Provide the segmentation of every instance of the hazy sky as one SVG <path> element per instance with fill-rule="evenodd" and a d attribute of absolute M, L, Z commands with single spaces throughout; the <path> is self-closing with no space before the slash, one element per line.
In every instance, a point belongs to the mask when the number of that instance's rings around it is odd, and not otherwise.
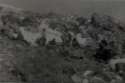
<path fill-rule="evenodd" d="M 44 13 L 42 12 L 48 12 L 52 11 L 57 13 L 66 14 L 74 14 L 83 16 L 88 17 L 90 17 L 92 14 L 93 13 L 106 14 L 114 17 L 117 18 L 117 19 L 125 22 L 125 1 L 94 1 L 90 0 L 92 1 L 76 0 L 0 0 L 0 3 L 12 5 L 17 7 L 22 8 L 26 10 L 30 10 L 32 11 Z M 116 11 L 116 15 L 115 13 Z"/>

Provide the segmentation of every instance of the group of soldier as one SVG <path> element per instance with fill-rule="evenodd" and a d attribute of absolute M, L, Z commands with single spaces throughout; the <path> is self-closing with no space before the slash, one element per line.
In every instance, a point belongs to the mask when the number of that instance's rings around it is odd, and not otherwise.
<path fill-rule="evenodd" d="M 113 54 L 114 56 L 116 52 L 117 56 L 119 54 L 124 54 L 121 52 L 125 50 L 125 40 L 121 42 L 119 41 L 117 41 L 113 42 L 115 41 L 107 42 L 104 38 L 99 44 L 99 48 L 98 53 L 99 57 L 101 54 L 101 58 L 105 59 L 103 60 L 108 60 Z M 65 29 L 62 33 L 62 34 L 61 38 L 63 42 L 62 46 L 65 47 L 72 47 L 70 46 L 75 47 L 80 47 L 79 43 L 77 41 L 76 36 L 77 34 L 73 36 Z M 43 29 L 41 32 L 42 37 L 40 39 L 42 47 L 43 46 L 47 45 L 46 44 L 46 33 L 45 35 L 46 29 Z M 54 38 L 53 40 L 49 41 L 49 44 L 54 45 L 56 45 L 56 39 Z M 124 82 L 122 83 L 125 83 L 125 66 L 123 69 L 124 76 L 123 74 L 123 80 Z M 118 49 L 115 49 L 116 48 Z"/>
<path fill-rule="evenodd" d="M 62 41 L 63 41 L 62 46 L 70 47 L 71 46 L 75 47 L 79 47 L 79 43 L 77 41 L 76 36 L 72 36 L 68 31 L 66 28 L 62 33 L 61 37 Z M 46 29 L 42 29 L 41 34 L 42 37 L 39 38 L 40 44 L 40 45 L 45 46 L 46 44 Z M 48 42 L 48 44 L 52 45 L 56 45 L 56 40 L 54 37 L 54 39 Z"/>

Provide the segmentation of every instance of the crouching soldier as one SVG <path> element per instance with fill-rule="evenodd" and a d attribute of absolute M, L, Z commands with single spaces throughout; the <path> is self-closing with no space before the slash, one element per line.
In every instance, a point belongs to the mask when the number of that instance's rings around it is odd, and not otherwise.
<path fill-rule="evenodd" d="M 56 39 L 54 38 L 53 40 L 49 41 L 49 44 L 52 45 L 56 45 Z"/>

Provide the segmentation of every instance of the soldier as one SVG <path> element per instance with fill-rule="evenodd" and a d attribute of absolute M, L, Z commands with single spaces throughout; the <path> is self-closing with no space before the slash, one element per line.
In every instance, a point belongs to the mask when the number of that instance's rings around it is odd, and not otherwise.
<path fill-rule="evenodd" d="M 99 42 L 99 50 L 102 51 L 103 51 L 105 46 L 107 46 L 108 43 L 107 42 L 104 38 L 103 41 L 102 39 L 100 44 Z"/>
<path fill-rule="evenodd" d="M 46 33 L 45 35 L 46 29 L 43 29 L 41 32 L 41 36 L 42 36 L 41 40 L 42 42 L 42 46 L 45 46 L 46 42 Z"/>
<path fill-rule="evenodd" d="M 94 56 L 100 59 L 102 59 L 106 61 L 110 58 L 111 54 L 111 50 L 112 52 L 110 45 L 108 45 L 107 41 L 105 39 L 101 40 L 101 42 L 99 44 L 99 48 L 96 55 Z"/>
<path fill-rule="evenodd" d="M 68 46 L 69 48 L 71 41 L 72 37 L 71 39 L 71 34 L 68 32 L 66 32 L 66 46 Z"/>
<path fill-rule="evenodd" d="M 80 47 L 80 46 L 76 38 L 76 36 L 72 41 L 73 48 L 74 47 Z"/>
<path fill-rule="evenodd" d="M 61 37 L 63 41 L 63 45 L 66 46 L 70 47 L 69 46 L 71 41 L 71 35 L 65 28 L 65 31 L 63 32 Z"/>
<path fill-rule="evenodd" d="M 55 40 L 57 39 L 54 38 L 53 40 L 49 41 L 49 44 L 52 45 L 56 45 L 56 41 Z"/>
<path fill-rule="evenodd" d="M 66 44 L 64 32 L 63 31 L 61 37 L 63 42 L 63 46 Z"/>

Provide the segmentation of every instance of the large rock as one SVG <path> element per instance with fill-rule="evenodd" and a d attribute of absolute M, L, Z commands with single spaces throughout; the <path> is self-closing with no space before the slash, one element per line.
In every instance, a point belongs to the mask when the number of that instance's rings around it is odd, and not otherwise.
<path fill-rule="evenodd" d="M 125 24 L 121 22 L 119 24 L 119 28 L 123 31 L 125 31 Z"/>
<path fill-rule="evenodd" d="M 115 83 L 117 82 L 113 79 L 110 83 Z"/>
<path fill-rule="evenodd" d="M 48 42 L 54 39 L 55 37 L 55 40 L 58 45 L 61 45 L 62 44 L 61 33 L 55 30 L 52 30 L 50 27 L 49 29 L 47 24 L 44 23 L 46 22 L 44 22 L 38 27 L 39 31 L 40 32 L 35 33 L 25 30 L 25 28 L 23 27 L 19 28 L 21 34 L 24 41 L 25 40 L 27 43 L 31 43 L 33 45 L 38 45 L 35 43 L 38 38 L 41 37 L 42 37 L 41 34 L 41 29 L 45 28 L 46 30 L 46 34 L 45 32 L 46 36 L 46 44 L 50 43 Z"/>
<path fill-rule="evenodd" d="M 83 46 L 91 45 L 93 41 L 94 40 L 90 37 L 86 37 L 84 38 L 83 39 L 82 34 L 77 34 L 76 37 L 76 39 L 80 46 L 85 47 Z"/>
<path fill-rule="evenodd" d="M 97 72 L 95 76 L 95 77 L 99 78 L 103 80 L 107 83 L 111 82 L 112 81 L 112 77 L 109 73 L 102 71 L 104 72 L 99 71 L 101 72 Z"/>
<path fill-rule="evenodd" d="M 125 65 L 125 63 L 119 62 L 115 64 L 115 68 L 116 72 L 121 72 L 122 74 L 122 71 Z"/>
<path fill-rule="evenodd" d="M 84 72 L 83 77 L 86 78 L 87 78 L 88 75 L 92 73 L 92 71 L 88 70 Z"/>
<path fill-rule="evenodd" d="M 74 75 L 70 78 L 72 79 L 74 83 L 82 83 L 82 78 L 76 75 Z"/>
<path fill-rule="evenodd" d="M 62 43 L 63 42 L 61 38 L 61 35 L 63 35 L 59 32 L 48 27 L 50 26 L 46 24 L 46 21 L 43 21 L 41 25 L 38 27 L 39 31 L 41 31 L 44 27 L 46 30 L 46 40 L 47 38 L 46 43 L 47 43 L 55 38 L 55 41 L 58 43 Z"/>
<path fill-rule="evenodd" d="M 29 31 L 26 31 L 24 27 L 20 27 L 22 28 L 19 28 L 20 32 L 20 36 L 21 35 L 23 40 L 27 42 L 29 44 L 31 44 L 37 46 L 36 41 L 37 39 L 41 37 L 41 33 L 33 33 Z"/>
<path fill-rule="evenodd" d="M 119 58 L 117 59 L 111 59 L 108 64 L 111 69 L 115 71 L 115 64 L 120 63 L 125 63 L 125 58 L 121 58 L 123 59 Z"/>
<path fill-rule="evenodd" d="M 82 38 L 82 35 L 81 34 L 77 34 L 76 38 L 79 44 L 82 45 L 86 45 L 86 38 Z"/>
<path fill-rule="evenodd" d="M 115 80 L 116 82 L 114 83 L 124 83 L 122 79 L 123 78 L 117 75 Z"/>
<path fill-rule="evenodd" d="M 88 79 L 84 79 L 82 83 L 89 83 Z"/>
<path fill-rule="evenodd" d="M 105 81 L 100 78 L 94 76 L 93 78 L 89 79 L 89 82 L 92 83 L 107 83 Z"/>
<path fill-rule="evenodd" d="M 5 33 L 3 33 L 11 39 L 17 39 L 18 37 L 18 33 L 14 33 L 14 32 L 11 28 L 9 31 L 5 31 Z"/>

